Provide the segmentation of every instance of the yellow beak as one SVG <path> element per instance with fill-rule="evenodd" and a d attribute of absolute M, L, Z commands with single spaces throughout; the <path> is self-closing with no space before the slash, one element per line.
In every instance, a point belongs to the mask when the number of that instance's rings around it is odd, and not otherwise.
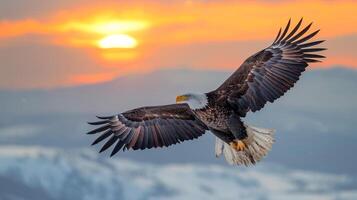
<path fill-rule="evenodd" d="M 176 103 L 178 103 L 183 102 L 188 100 L 188 97 L 184 95 L 180 95 L 182 96 L 177 96 L 176 99 Z"/>

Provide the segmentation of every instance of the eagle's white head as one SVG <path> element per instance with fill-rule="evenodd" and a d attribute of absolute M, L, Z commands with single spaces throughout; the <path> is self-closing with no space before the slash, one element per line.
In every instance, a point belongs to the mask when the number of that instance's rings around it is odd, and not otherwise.
<path fill-rule="evenodd" d="M 206 94 L 197 94 L 189 93 L 187 94 L 181 95 L 176 97 L 176 103 L 187 103 L 192 110 L 202 109 L 202 108 L 206 107 L 208 103 L 208 99 Z"/>

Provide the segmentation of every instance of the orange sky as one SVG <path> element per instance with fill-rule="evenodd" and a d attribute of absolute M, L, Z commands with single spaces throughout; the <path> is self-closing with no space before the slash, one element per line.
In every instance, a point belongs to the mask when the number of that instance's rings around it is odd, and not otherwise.
<path fill-rule="evenodd" d="M 306 23 L 314 21 L 313 29 L 322 29 L 317 38 L 327 40 L 324 46 L 329 49 L 325 54 L 328 58 L 322 63 L 313 65 L 314 69 L 320 67 L 342 66 L 352 68 L 357 68 L 357 17 L 355 13 L 357 9 L 357 1 L 277 1 L 273 3 L 269 1 L 224 1 L 207 3 L 202 1 L 175 1 L 171 3 L 154 3 L 147 1 L 136 1 L 132 3 L 113 1 L 104 1 L 100 3 L 72 3 L 66 7 L 60 7 L 42 15 L 29 14 L 25 16 L 1 16 L 0 21 L 0 53 L 4 52 L 3 58 L 0 62 L 3 71 L 0 83 L 0 88 L 48 88 L 100 82 L 129 74 L 141 73 L 163 68 L 190 68 L 222 70 L 234 70 L 245 58 L 270 44 L 275 37 L 279 27 L 284 26 L 290 17 L 296 22 L 300 17 L 304 17 Z M 26 76 L 18 73 L 26 72 Z"/>

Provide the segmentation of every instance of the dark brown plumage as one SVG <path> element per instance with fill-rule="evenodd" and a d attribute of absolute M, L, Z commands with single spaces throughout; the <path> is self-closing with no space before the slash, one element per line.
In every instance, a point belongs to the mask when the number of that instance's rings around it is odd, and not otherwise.
<path fill-rule="evenodd" d="M 323 42 L 321 41 L 307 42 L 320 31 L 318 30 L 306 36 L 304 36 L 313 23 L 311 23 L 299 32 L 298 31 L 302 23 L 302 18 L 292 31 L 287 36 L 291 21 L 289 22 L 281 35 L 281 29 L 272 45 L 248 58 L 218 89 L 211 93 L 224 99 L 243 117 L 249 110 L 254 112 L 260 110 L 268 101 L 272 102 L 280 97 L 294 85 L 298 81 L 301 74 L 311 62 L 319 62 L 318 58 L 325 58 L 321 55 L 315 53 L 326 49 L 322 48 L 311 48 Z"/>
<path fill-rule="evenodd" d="M 115 143 L 116 145 L 111 155 L 113 155 L 123 148 L 136 150 L 141 149 L 161 147 L 166 147 L 186 140 L 190 140 L 198 137 L 205 133 L 207 127 L 196 118 L 187 104 L 174 104 L 162 106 L 144 107 L 131 110 L 118 115 L 107 117 L 98 117 L 104 121 L 94 122 L 90 122 L 91 125 L 102 125 L 102 126 L 87 133 L 90 134 L 105 132 L 95 140 L 92 145 L 96 144 L 111 136 L 111 137 L 104 145 L 100 151 L 101 152 L 105 150 Z"/>

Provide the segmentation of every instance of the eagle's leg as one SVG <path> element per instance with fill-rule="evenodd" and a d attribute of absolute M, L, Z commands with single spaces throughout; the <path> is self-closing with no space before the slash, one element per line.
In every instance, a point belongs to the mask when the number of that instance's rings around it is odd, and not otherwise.
<path fill-rule="evenodd" d="M 228 127 L 230 131 L 231 131 L 235 138 L 234 140 L 229 143 L 231 147 L 237 150 L 238 151 L 243 151 L 246 147 L 245 140 L 248 136 L 246 130 L 246 129 L 243 123 L 240 119 L 240 117 L 236 114 L 234 113 L 230 115 L 228 122 Z"/>

